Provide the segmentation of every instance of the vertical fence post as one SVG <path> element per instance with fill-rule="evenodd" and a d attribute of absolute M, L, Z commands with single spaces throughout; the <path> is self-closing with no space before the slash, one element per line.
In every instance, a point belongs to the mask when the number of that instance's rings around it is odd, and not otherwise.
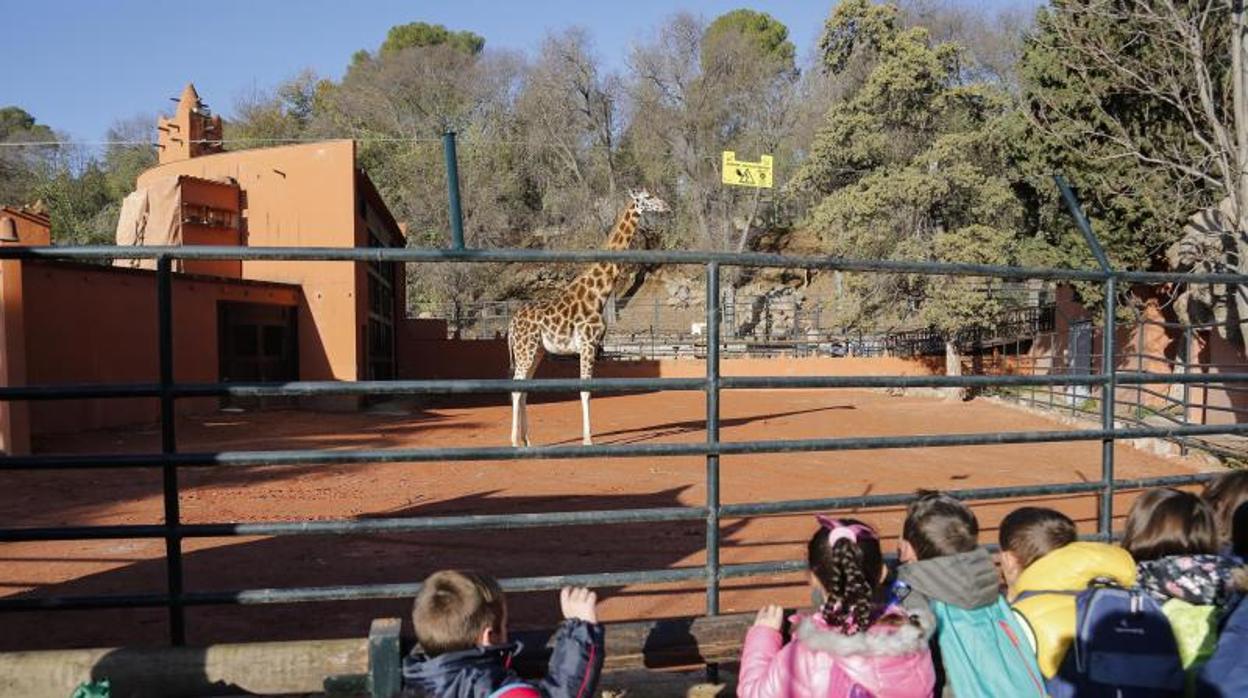
<path fill-rule="evenodd" d="M 449 202 L 449 216 L 452 235 L 452 245 L 455 250 L 462 250 L 465 246 L 464 241 L 462 211 L 461 207 L 456 145 L 456 135 L 454 131 L 448 131 L 443 134 L 443 139 Z"/>
<path fill-rule="evenodd" d="M 1144 374 L 1144 354 L 1145 350 L 1144 333 L 1147 326 L 1146 321 L 1142 320 L 1137 320 L 1136 326 L 1137 338 L 1137 373 Z M 1143 422 L 1145 413 L 1143 407 L 1143 383 L 1137 383 L 1136 398 L 1136 418 Z"/>
<path fill-rule="evenodd" d="M 173 358 L 171 258 L 162 255 L 157 258 L 158 284 L 158 316 L 157 321 L 159 352 L 161 435 L 162 454 L 167 457 L 176 453 L 175 404 L 172 390 L 174 381 Z M 169 620 L 171 642 L 175 645 L 185 645 L 184 609 L 182 605 L 183 577 L 181 553 L 178 475 L 176 466 L 167 460 L 162 466 L 164 506 L 164 519 Z"/>
<path fill-rule="evenodd" d="M 706 269 L 706 339 L 707 343 L 706 360 L 706 438 L 713 451 L 719 442 L 720 416 L 719 410 L 720 370 L 719 359 L 720 321 L 719 302 L 720 271 L 718 262 L 709 262 Z M 706 563 L 707 593 L 706 602 L 707 615 L 713 616 L 719 614 L 719 515 L 720 501 L 719 458 L 717 453 L 711 452 L 706 457 L 707 482 Z"/>
<path fill-rule="evenodd" d="M 1184 340 L 1182 356 L 1183 373 L 1185 377 L 1191 373 L 1192 357 L 1192 329 L 1190 324 L 1184 324 Z M 1182 387 L 1182 426 L 1189 426 L 1190 415 L 1191 384 L 1185 381 Z M 1180 453 L 1185 457 L 1188 453 L 1188 437 L 1184 437 L 1180 440 Z"/>
<path fill-rule="evenodd" d="M 1114 422 L 1114 405 L 1116 389 L 1116 368 L 1114 356 L 1114 322 L 1116 311 L 1116 281 L 1106 253 L 1096 238 L 1075 194 L 1063 176 L 1055 174 L 1054 179 L 1072 217 L 1105 277 L 1105 312 L 1102 357 L 1102 424 L 1104 429 L 1112 431 Z M 1107 438 L 1102 440 L 1102 475 L 1103 489 L 1098 532 L 1107 539 L 1112 535 L 1114 459 L 1114 438 Z"/>
<path fill-rule="evenodd" d="M 1053 331 L 1053 340 L 1049 342 L 1049 353 L 1045 375 L 1052 377 L 1056 373 L 1057 333 Z M 1055 384 L 1050 383 L 1047 388 L 1048 392 L 1048 407 L 1050 411 L 1055 411 L 1055 392 L 1058 386 Z"/>
<path fill-rule="evenodd" d="M 1107 278 L 1105 286 L 1105 297 L 1102 371 L 1103 375 L 1102 408 L 1102 427 L 1111 431 L 1114 427 L 1114 414 L 1116 387 L 1115 332 L 1116 297 L 1116 279 L 1112 275 Z M 1102 440 L 1102 483 L 1103 487 L 1098 532 L 1107 540 L 1112 537 L 1114 481 L 1114 438 L 1108 437 Z"/>

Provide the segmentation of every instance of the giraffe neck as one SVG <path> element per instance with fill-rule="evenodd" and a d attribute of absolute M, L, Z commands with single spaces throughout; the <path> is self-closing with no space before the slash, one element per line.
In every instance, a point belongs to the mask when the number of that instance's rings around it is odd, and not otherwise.
<path fill-rule="evenodd" d="M 621 250 L 630 248 L 640 222 L 640 215 L 636 208 L 636 204 L 631 201 L 618 218 L 608 238 L 605 248 L 611 250 Z"/>
<path fill-rule="evenodd" d="M 621 265 L 608 262 L 598 262 L 590 265 L 574 282 L 570 292 L 577 293 L 577 289 L 582 287 L 587 289 L 589 298 L 599 312 L 614 288 L 616 281 L 622 272 Z M 630 248 L 640 222 L 640 215 L 634 203 L 630 202 L 615 223 L 605 245 L 606 250 L 622 250 Z"/>

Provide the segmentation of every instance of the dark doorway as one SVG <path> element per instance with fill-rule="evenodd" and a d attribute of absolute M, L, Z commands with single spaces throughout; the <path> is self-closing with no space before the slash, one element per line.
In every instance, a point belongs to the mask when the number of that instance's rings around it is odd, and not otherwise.
<path fill-rule="evenodd" d="M 298 380 L 298 341 L 296 309 L 292 307 L 240 302 L 218 302 L 219 373 L 221 382 L 284 382 Z M 291 398 L 241 398 L 229 397 L 223 399 L 223 406 L 256 407 L 287 405 Z"/>
<path fill-rule="evenodd" d="M 1093 346 L 1093 327 L 1091 321 L 1079 321 L 1071 324 L 1069 328 L 1069 360 L 1068 373 L 1073 375 L 1084 376 L 1092 374 Z M 1091 397 L 1091 387 L 1086 385 L 1070 386 L 1069 400 L 1073 406 Z"/>
<path fill-rule="evenodd" d="M 368 310 L 367 321 L 364 327 L 364 366 L 363 377 L 367 380 L 390 380 L 396 378 L 395 361 L 395 263 L 377 261 L 368 263 L 366 269 L 368 296 Z M 374 248 L 389 247 L 390 243 L 383 241 L 376 233 L 369 231 L 369 246 Z"/>

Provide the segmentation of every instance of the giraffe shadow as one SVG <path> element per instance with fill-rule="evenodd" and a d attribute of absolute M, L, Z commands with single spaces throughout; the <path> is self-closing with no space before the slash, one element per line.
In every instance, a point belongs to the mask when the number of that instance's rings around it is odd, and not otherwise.
<path fill-rule="evenodd" d="M 695 419 L 641 427 L 594 433 L 597 444 L 628 444 L 648 441 L 660 438 L 704 431 L 706 427 L 705 419 Z M 741 417 L 720 419 L 721 429 L 742 426 L 756 422 L 835 410 L 853 410 L 857 408 L 853 405 L 834 405 Z M 551 445 L 564 445 L 581 442 L 579 437 L 551 443 Z"/>

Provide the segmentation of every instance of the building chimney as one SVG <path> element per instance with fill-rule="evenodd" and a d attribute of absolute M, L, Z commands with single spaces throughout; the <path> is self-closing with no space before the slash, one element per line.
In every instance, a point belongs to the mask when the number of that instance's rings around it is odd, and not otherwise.
<path fill-rule="evenodd" d="M 188 83 L 178 100 L 178 105 L 172 118 L 158 118 L 158 160 L 160 164 L 182 160 L 223 151 L 222 138 L 223 127 L 220 117 L 211 113 L 207 105 L 203 103 L 192 84 Z"/>

